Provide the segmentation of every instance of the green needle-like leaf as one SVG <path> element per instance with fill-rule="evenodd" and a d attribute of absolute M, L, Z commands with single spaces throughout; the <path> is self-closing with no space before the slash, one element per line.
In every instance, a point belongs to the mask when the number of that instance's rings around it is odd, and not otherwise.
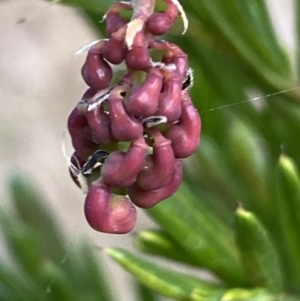
<path fill-rule="evenodd" d="M 300 234 L 299 236 L 300 228 L 300 178 L 299 173 L 294 161 L 286 155 L 282 154 L 279 159 L 276 174 L 277 202 L 278 217 L 281 229 L 280 238 L 278 242 L 279 248 L 281 249 L 284 262 L 283 266 L 285 273 L 286 286 L 295 291 L 300 293 Z"/>
<path fill-rule="evenodd" d="M 160 256 L 165 258 L 192 265 L 195 263 L 190 257 L 186 256 L 184 249 L 165 232 L 161 230 L 155 230 L 146 230 L 142 231 L 136 236 L 135 240 L 135 244 L 138 249 L 143 252 L 154 255 Z"/>
<path fill-rule="evenodd" d="M 259 288 L 250 290 L 246 289 L 245 289 L 235 288 L 237 289 L 232 289 L 227 291 L 222 297 L 221 301 L 296 301 L 300 299 L 298 298 L 293 296 L 282 294 L 280 294 L 276 295 L 271 293 L 267 290 Z M 195 301 L 199 301 L 196 298 Z"/>
<path fill-rule="evenodd" d="M 200 290 L 207 297 L 202 301 L 211 300 L 209 301 L 219 300 L 215 297 L 219 295 L 222 288 L 202 280 L 201 279 L 184 274 L 175 272 L 166 268 L 164 268 L 149 261 L 144 260 L 133 254 L 118 248 L 111 248 L 106 250 L 110 257 L 121 265 L 139 281 L 146 286 L 167 297 L 185 301 L 190 300 L 191 293 L 196 289 Z"/>
<path fill-rule="evenodd" d="M 137 288 L 138 298 L 139 301 L 159 301 L 160 299 L 157 295 L 157 294 L 153 292 L 154 291 L 148 288 L 144 285 L 137 282 L 136 284 Z"/>
<path fill-rule="evenodd" d="M 186 184 L 182 184 L 181 187 L 174 196 L 149 210 L 150 215 L 185 251 L 186 256 L 190 256 L 197 266 L 208 268 L 219 277 L 230 285 L 240 285 L 244 283 L 237 253 L 234 243 L 234 238 L 228 226 L 219 219 L 199 200 L 191 192 L 189 188 Z"/>
<path fill-rule="evenodd" d="M 254 214 L 243 209 L 239 208 L 236 212 L 235 221 L 236 240 L 241 254 L 241 261 L 244 267 L 245 275 L 250 283 L 254 286 L 263 286 L 275 292 L 279 292 L 283 289 L 282 278 L 282 274 L 277 252 L 274 247 L 269 235 L 264 227 Z"/>
<path fill-rule="evenodd" d="M 12 177 L 9 183 L 10 190 L 14 206 L 21 221 L 26 224 L 34 230 L 37 237 L 37 241 L 42 252 L 51 259 L 59 262 L 63 257 L 65 253 L 61 234 L 51 215 L 45 199 L 43 196 L 34 189 L 32 183 L 22 176 L 18 175 L 13 177 Z"/>

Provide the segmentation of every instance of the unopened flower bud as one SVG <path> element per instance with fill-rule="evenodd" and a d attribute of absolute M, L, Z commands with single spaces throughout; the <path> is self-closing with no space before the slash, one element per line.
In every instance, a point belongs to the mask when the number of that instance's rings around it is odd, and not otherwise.
<path fill-rule="evenodd" d="M 163 35 L 168 31 L 173 24 L 175 20 L 178 15 L 178 10 L 175 4 L 170 0 L 165 0 L 163 1 L 167 3 L 167 9 L 165 12 L 163 11 L 156 12 L 151 15 L 148 19 L 146 25 L 147 29 L 151 34 L 156 35 L 158 36 Z"/>
<path fill-rule="evenodd" d="M 138 32 L 136 34 L 131 49 L 127 52 L 126 56 L 125 61 L 126 64 L 129 69 L 138 70 L 147 70 L 151 65 L 151 60 L 148 48 L 148 42 L 145 38 L 144 34 L 144 30 L 143 28 Z"/>
<path fill-rule="evenodd" d="M 141 121 L 135 118 L 129 114 L 126 110 L 123 98 L 120 94 L 121 92 L 118 86 L 111 93 L 109 99 L 111 126 L 112 133 L 114 138 L 119 141 L 129 141 L 137 139 L 143 135 L 143 127 Z"/>
<path fill-rule="evenodd" d="M 160 71 L 155 68 L 151 68 L 148 73 L 145 82 L 140 86 L 134 88 L 131 93 L 128 100 L 127 105 L 127 110 L 132 114 L 137 117 L 148 117 L 152 115 L 157 111 L 158 103 L 158 98 L 161 91 L 162 85 L 162 75 Z"/>
<path fill-rule="evenodd" d="M 188 67 L 188 58 L 187 54 L 182 51 L 180 47 L 175 44 L 163 41 L 155 41 L 150 43 L 152 48 L 165 51 L 165 53 L 163 56 L 162 62 L 168 65 L 170 64 L 174 64 L 176 66 L 176 70 L 177 74 L 181 76 L 181 80 L 183 80 L 187 73 Z"/>
<path fill-rule="evenodd" d="M 72 142 L 73 147 L 77 152 L 80 157 L 84 158 L 92 154 L 99 146 L 93 139 L 93 133 L 90 128 L 87 121 L 86 116 L 80 113 L 76 106 L 71 113 L 68 119 L 68 130 L 70 134 Z"/>
<path fill-rule="evenodd" d="M 171 141 L 165 138 L 159 131 L 155 129 L 148 130 L 154 140 L 153 149 L 153 154 L 148 156 L 147 157 L 144 167 L 138 175 L 136 183 L 141 189 L 146 190 L 156 190 L 161 188 L 169 183 L 171 179 L 174 172 L 175 159 L 171 143 Z"/>
<path fill-rule="evenodd" d="M 181 99 L 182 81 L 181 76 L 174 72 L 170 77 L 165 79 L 164 84 L 163 90 L 159 97 L 158 108 L 156 115 L 166 116 L 168 122 L 172 122 L 177 121 L 181 114 Z"/>
<path fill-rule="evenodd" d="M 112 134 L 111 127 L 111 122 L 109 114 L 105 112 L 102 105 L 99 106 L 101 107 L 96 108 L 93 110 L 87 111 L 86 115 L 87 121 L 91 130 L 95 133 L 95 137 L 99 143 L 100 144 L 110 144 L 116 142 Z"/>
<path fill-rule="evenodd" d="M 133 142 L 127 152 L 116 151 L 110 154 L 103 165 L 101 171 L 101 175 L 104 182 L 112 186 L 121 187 L 126 187 L 134 183 L 136 179 L 137 175 L 141 170 L 145 162 L 146 153 L 149 146 L 145 142 L 143 136 Z"/>
<path fill-rule="evenodd" d="M 112 34 L 109 40 L 106 41 L 103 46 L 101 50 L 101 52 L 106 60 L 108 60 L 110 63 L 118 65 L 118 64 L 122 63 L 125 58 L 127 52 L 127 48 L 124 41 L 126 29 L 125 27 L 123 35 L 122 32 L 120 34 L 120 30 L 117 32 Z"/>
<path fill-rule="evenodd" d="M 200 142 L 201 120 L 198 112 L 195 108 L 187 92 L 188 91 L 182 91 L 182 114 L 179 120 L 179 123 L 172 125 L 166 134 L 166 138 L 172 141 L 172 145 L 174 153 L 176 158 L 184 158 L 189 156 L 193 154 L 196 150 Z"/>
<path fill-rule="evenodd" d="M 102 55 L 98 51 L 94 51 L 92 49 L 88 51 L 86 61 L 81 70 L 82 76 L 87 85 L 91 87 L 99 90 L 104 89 L 108 87 L 111 81 L 112 77 L 112 70 L 108 63 L 104 60 Z"/>
<path fill-rule="evenodd" d="M 109 37 L 115 32 L 119 30 L 119 29 L 127 24 L 127 20 L 120 16 L 120 12 L 122 9 L 127 10 L 132 10 L 132 8 L 130 4 L 123 2 L 118 2 L 120 3 L 116 3 L 109 8 L 105 15 L 106 23 L 106 33 Z"/>
<path fill-rule="evenodd" d="M 114 196 L 111 194 L 110 187 L 102 182 L 95 181 L 92 184 L 85 200 L 85 215 L 87 220 L 91 227 L 97 231 L 107 233 L 122 234 L 130 232 L 135 226 L 137 214 L 135 208 L 127 196 Z"/>
<path fill-rule="evenodd" d="M 132 202 L 137 206 L 141 208 L 148 208 L 152 207 L 158 203 L 174 194 L 178 189 L 182 181 L 183 175 L 183 170 L 181 162 L 177 159 L 174 168 L 174 172 L 172 177 L 169 183 L 165 186 L 157 190 L 146 191 L 138 187 L 136 183 L 128 187 L 128 194 Z"/>

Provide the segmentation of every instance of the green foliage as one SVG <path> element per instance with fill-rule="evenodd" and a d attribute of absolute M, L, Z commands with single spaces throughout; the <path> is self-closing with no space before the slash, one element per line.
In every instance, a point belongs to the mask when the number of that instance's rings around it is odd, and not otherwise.
<path fill-rule="evenodd" d="M 0 211 L 0 223 L 7 247 L 10 252 L 12 262 L 6 263 L 2 258 L 0 262 L 0 300 L 57 301 L 61 300 L 68 301 L 85 300 L 89 301 L 104 300 L 109 301 L 113 300 L 102 269 L 98 263 L 99 259 L 95 257 L 89 244 L 85 243 L 71 248 L 69 244 L 65 243 L 66 239 L 62 235 L 49 211 L 45 200 L 35 190 L 29 182 L 20 176 L 12 178 L 9 184 L 12 198 L 13 212 Z"/>
<path fill-rule="evenodd" d="M 108 249 L 107 253 L 137 279 L 139 300 L 159 300 L 157 294 L 178 300 L 205 301 L 243 301 L 277 301 L 300 300 L 300 179 L 298 170 L 300 165 L 300 115 L 299 94 L 296 88 L 299 82 L 300 58 L 299 42 L 300 24 L 300 4 L 295 0 L 296 37 L 298 46 L 296 59 L 289 56 L 276 35 L 264 0 L 196 0 L 181 1 L 190 20 L 190 26 L 186 35 L 180 36 L 182 22 L 177 22 L 167 38 L 177 42 L 189 56 L 190 64 L 194 70 L 196 84 L 191 90 L 192 97 L 201 115 L 203 124 L 202 142 L 198 151 L 185 165 L 185 182 L 174 196 L 151 209 L 148 213 L 158 225 L 157 229 L 146 229 L 136 235 L 136 247 L 150 258 L 142 257 L 121 249 Z M 16 217 L 12 217 L 3 212 L 0 219 L 4 235 L 16 266 L 13 270 L 0 260 L 0 300 L 42 300 L 75 300 L 112 300 L 101 269 L 88 246 L 78 247 L 74 255 L 66 246 L 48 212 L 42 205 L 41 199 L 17 177 L 11 184 Z M 62 3 L 80 8 L 97 31 L 103 34 L 104 24 L 99 22 L 108 6 L 116 1 L 110 0 L 61 0 Z M 156 257 L 206 270 L 215 275 L 215 282 L 176 272 L 153 262 Z M 247 101 L 252 92 L 267 96 L 251 101 Z M 61 264 L 67 253 L 66 262 Z M 240 203 L 243 209 L 236 209 Z M 51 293 L 45 293 L 50 286 Z"/>

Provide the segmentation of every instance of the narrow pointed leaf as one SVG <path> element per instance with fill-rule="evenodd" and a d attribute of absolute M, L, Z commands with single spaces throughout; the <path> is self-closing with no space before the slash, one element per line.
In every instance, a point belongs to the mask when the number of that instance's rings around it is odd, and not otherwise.
<path fill-rule="evenodd" d="M 107 254 L 122 266 L 138 280 L 138 281 L 162 295 L 171 298 L 178 300 L 190 300 L 190 296 L 193 290 L 198 289 L 207 297 L 202 301 L 211 300 L 209 301 L 218 300 L 213 298 L 213 297 L 219 294 L 219 292 L 222 288 L 202 280 L 199 278 L 176 272 L 140 258 L 139 257 L 119 248 L 112 248 L 110 249 L 106 249 Z"/>
<path fill-rule="evenodd" d="M 241 269 L 234 241 L 233 235 L 228 226 L 219 219 L 191 192 L 186 184 L 182 184 L 181 187 L 174 196 L 153 207 L 148 211 L 150 215 L 186 252 L 186 256 L 190 256 L 197 265 L 209 269 L 224 281 L 233 285 L 239 285 L 243 284 L 243 278 L 241 274 Z"/>
<path fill-rule="evenodd" d="M 159 301 L 160 299 L 157 295 L 157 294 L 153 292 L 154 291 L 148 288 L 145 285 L 138 283 L 135 285 L 137 286 L 138 300 L 141 301 Z"/>
<path fill-rule="evenodd" d="M 224 295 L 223 295 L 221 300 L 224 301 L 297 301 L 299 298 L 293 296 L 282 294 L 273 294 L 271 293 L 267 290 L 259 288 L 255 289 L 245 289 L 236 288 L 228 290 Z"/>
<path fill-rule="evenodd" d="M 138 249 L 143 252 L 150 254 L 159 256 L 176 261 L 184 263 L 191 265 L 195 265 L 193 259 L 186 255 L 184 249 L 165 232 L 163 230 L 159 230 L 155 229 L 156 230 L 146 230 L 142 231 L 136 236 L 135 240 L 135 244 Z"/>
<path fill-rule="evenodd" d="M 254 214 L 243 209 L 239 208 L 236 212 L 235 219 L 235 225 L 236 239 L 241 255 L 241 261 L 243 265 L 246 277 L 251 285 L 256 286 L 263 286 L 275 292 L 280 292 L 283 286 L 282 277 L 278 255 L 273 243 L 266 229 L 256 217 Z"/>
<path fill-rule="evenodd" d="M 276 172 L 277 203 L 278 217 L 281 230 L 280 237 L 278 245 L 281 249 L 284 260 L 284 265 L 286 281 L 286 285 L 295 291 L 300 292 L 300 238 L 299 234 L 300 228 L 300 181 L 299 172 L 293 160 L 284 154 L 280 156 Z"/>
<path fill-rule="evenodd" d="M 51 214 L 44 197 L 34 189 L 32 183 L 22 176 L 17 175 L 17 176 L 12 177 L 9 183 L 10 190 L 14 206 L 21 221 L 33 229 L 34 229 L 42 252 L 51 259 L 60 261 L 64 254 L 64 245 L 61 234 Z"/>

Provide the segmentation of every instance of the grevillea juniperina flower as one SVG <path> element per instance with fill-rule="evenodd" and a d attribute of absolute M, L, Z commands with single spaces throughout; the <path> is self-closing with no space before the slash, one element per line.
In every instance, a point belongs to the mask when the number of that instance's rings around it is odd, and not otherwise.
<path fill-rule="evenodd" d="M 85 206 L 85 215 L 88 222 L 95 230 L 108 233 L 127 233 L 133 229 L 136 221 L 136 206 L 143 208 L 150 208 L 175 193 L 183 180 L 183 171 L 181 159 L 192 155 L 198 147 L 200 140 L 201 120 L 187 91 L 192 83 L 192 72 L 189 67 L 187 54 L 175 44 L 160 40 L 158 36 L 167 33 L 179 15 L 183 18 L 185 30 L 187 26 L 187 19 L 178 0 L 163 0 L 166 5 L 166 11 L 154 11 L 155 0 L 133 0 L 129 2 L 117 2 L 109 8 L 105 16 L 107 38 L 93 42 L 80 51 L 87 50 L 87 57 L 81 71 L 83 79 L 89 87 L 72 111 L 68 120 L 68 128 L 75 152 L 70 159 L 70 172 L 74 182 L 86 193 Z M 122 62 L 125 67 L 123 74 L 114 75 L 112 64 L 119 66 Z M 133 12 L 130 20 L 126 20 L 121 14 L 124 10 Z M 153 52 L 162 53 L 161 58 L 157 61 L 152 60 Z"/>

